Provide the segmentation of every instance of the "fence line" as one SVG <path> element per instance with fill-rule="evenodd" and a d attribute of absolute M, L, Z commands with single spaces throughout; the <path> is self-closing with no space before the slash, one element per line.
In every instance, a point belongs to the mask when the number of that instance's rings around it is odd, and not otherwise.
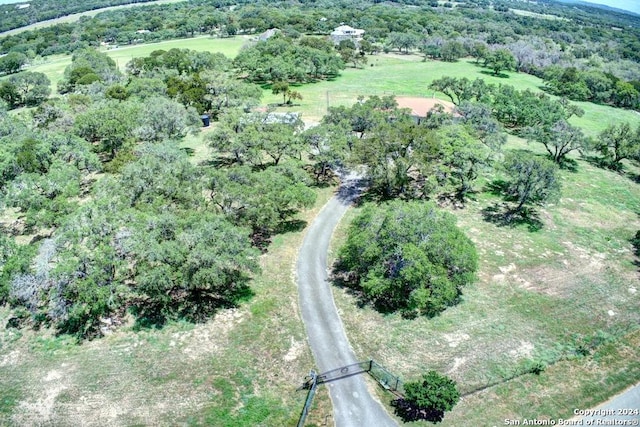
<path fill-rule="evenodd" d="M 400 378 L 394 375 L 381 365 L 371 359 L 369 360 L 348 365 L 319 374 L 312 370 L 303 384 L 298 390 L 309 389 L 307 396 L 297 427 L 303 427 L 305 421 L 310 407 L 312 403 L 317 385 L 337 380 L 364 373 L 368 373 L 373 378 L 387 391 L 399 398 L 404 398 L 404 388 L 403 383 Z"/>
<path fill-rule="evenodd" d="M 318 377 L 315 371 L 311 370 L 309 375 L 310 379 L 303 384 L 302 388 L 309 388 L 309 390 L 298 422 L 297 427 L 303 427 L 310 407 L 313 401 L 317 385 L 317 381 Z"/>

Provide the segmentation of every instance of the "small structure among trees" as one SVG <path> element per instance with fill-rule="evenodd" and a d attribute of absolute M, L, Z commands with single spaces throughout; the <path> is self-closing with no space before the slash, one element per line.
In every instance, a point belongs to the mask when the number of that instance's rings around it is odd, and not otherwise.
<path fill-rule="evenodd" d="M 334 44 L 338 45 L 341 41 L 346 40 L 353 41 L 356 45 L 364 37 L 365 30 L 359 29 L 354 28 L 348 25 L 342 25 L 334 29 L 330 36 L 334 43 Z"/>

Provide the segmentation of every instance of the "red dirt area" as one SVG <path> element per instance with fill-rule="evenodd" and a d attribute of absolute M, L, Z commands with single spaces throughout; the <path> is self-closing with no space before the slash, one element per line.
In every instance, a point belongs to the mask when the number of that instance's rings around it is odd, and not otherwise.
<path fill-rule="evenodd" d="M 445 111 L 450 113 L 453 112 L 455 106 L 453 103 L 433 98 L 409 97 L 396 97 L 399 108 L 407 108 L 411 110 L 413 115 L 421 117 L 426 117 L 427 113 L 438 104 L 442 105 Z"/>

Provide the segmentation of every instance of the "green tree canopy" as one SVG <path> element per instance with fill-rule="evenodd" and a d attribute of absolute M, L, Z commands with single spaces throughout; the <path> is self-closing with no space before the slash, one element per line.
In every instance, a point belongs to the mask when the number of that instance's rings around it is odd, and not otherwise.
<path fill-rule="evenodd" d="M 580 128 L 573 126 L 564 120 L 560 120 L 550 126 L 544 126 L 530 127 L 524 130 L 523 135 L 531 142 L 537 142 L 543 145 L 551 158 L 555 163 L 560 164 L 565 162 L 569 153 L 573 151 L 584 151 L 589 147 L 589 143 Z"/>
<path fill-rule="evenodd" d="M 382 311 L 402 311 L 406 316 L 422 315 L 433 316 L 457 302 L 464 286 L 474 281 L 477 268 L 477 256 L 475 246 L 457 227 L 453 216 L 438 209 L 434 204 L 416 201 L 409 202 L 394 201 L 378 206 L 367 204 L 350 226 L 347 241 L 338 254 L 337 270 L 352 275 L 351 285 L 362 291 L 364 298 Z"/>
<path fill-rule="evenodd" d="M 15 108 L 25 106 L 31 107 L 39 105 L 45 101 L 50 94 L 50 81 L 44 73 L 26 71 L 21 73 L 10 76 L 7 80 L 0 83 L 0 99 L 4 100 L 10 108 Z"/>
<path fill-rule="evenodd" d="M 640 125 L 634 132 L 629 123 L 625 122 L 618 125 L 611 125 L 601 132 L 596 143 L 596 148 L 603 156 L 603 160 L 611 169 L 620 169 L 622 166 L 621 161 L 625 159 L 640 160 Z"/>
<path fill-rule="evenodd" d="M 511 213 L 520 213 L 527 205 L 542 204 L 558 196 L 561 187 L 556 164 L 549 160 L 539 157 L 527 152 L 510 152 L 506 157 L 504 163 L 505 169 L 509 177 L 509 181 L 507 187 L 507 194 L 517 203 Z"/>
<path fill-rule="evenodd" d="M 484 59 L 484 65 L 487 67 L 492 69 L 495 75 L 499 75 L 503 71 L 508 71 L 516 69 L 516 61 L 512 53 L 508 49 L 504 48 L 499 48 L 492 52 L 485 54 Z"/>
<path fill-rule="evenodd" d="M 460 398 L 455 382 L 449 378 L 434 371 L 430 371 L 423 375 L 421 380 L 404 383 L 405 394 L 405 398 L 403 402 L 396 402 L 396 412 L 406 421 L 411 421 L 420 419 L 424 419 L 434 422 L 438 422 L 442 420 L 444 412 L 452 410 Z"/>

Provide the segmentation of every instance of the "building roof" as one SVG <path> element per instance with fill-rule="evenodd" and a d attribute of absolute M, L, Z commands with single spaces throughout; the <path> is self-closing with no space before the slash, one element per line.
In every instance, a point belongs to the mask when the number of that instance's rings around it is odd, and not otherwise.
<path fill-rule="evenodd" d="M 353 35 L 357 36 L 359 35 L 363 35 L 365 31 L 361 29 L 356 29 L 350 26 L 346 25 L 342 25 L 336 28 L 335 28 L 331 35 L 347 35 L 351 36 Z"/>
<path fill-rule="evenodd" d="M 258 36 L 258 39 L 262 41 L 266 41 L 267 40 L 279 32 L 280 32 L 280 30 L 276 28 L 272 28 L 267 30 Z"/>

